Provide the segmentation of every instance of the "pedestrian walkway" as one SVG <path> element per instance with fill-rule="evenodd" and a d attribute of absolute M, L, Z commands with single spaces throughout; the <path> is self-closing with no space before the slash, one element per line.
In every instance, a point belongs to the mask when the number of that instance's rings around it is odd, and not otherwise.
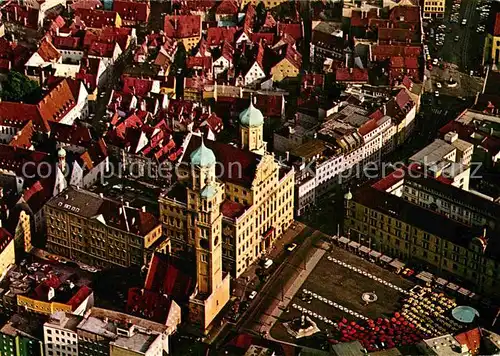
<path fill-rule="evenodd" d="M 232 295 L 243 300 L 246 292 L 251 289 L 255 289 L 258 282 L 256 271 L 258 267 L 258 263 L 254 263 L 248 267 L 237 279 L 232 279 Z M 274 246 L 268 253 L 266 257 L 274 260 L 282 254 L 286 245 L 292 242 L 303 231 L 306 226 L 299 222 L 295 221 L 275 242 Z"/>
<path fill-rule="evenodd" d="M 305 268 L 301 270 L 295 278 L 293 277 L 286 281 L 287 284 L 284 289 L 283 301 L 279 302 L 275 300 L 266 312 L 262 313 L 260 321 L 261 326 L 259 332 L 266 334 L 268 334 L 275 323 L 281 315 L 284 309 L 286 309 L 295 295 L 300 289 L 302 285 L 327 251 L 321 248 L 315 248 L 312 253 L 311 257 L 306 261 Z"/>

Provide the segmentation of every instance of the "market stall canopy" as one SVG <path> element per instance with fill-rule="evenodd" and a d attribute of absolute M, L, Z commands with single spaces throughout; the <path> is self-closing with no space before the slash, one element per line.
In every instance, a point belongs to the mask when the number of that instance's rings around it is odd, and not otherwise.
<path fill-rule="evenodd" d="M 384 255 L 380 257 L 380 260 L 384 262 L 389 263 L 392 261 L 392 258 L 388 256 Z"/>
<path fill-rule="evenodd" d="M 365 246 L 361 246 L 359 249 L 359 251 L 364 253 L 368 254 L 370 253 L 370 249 L 369 248 Z"/>
<path fill-rule="evenodd" d="M 370 256 L 374 257 L 375 258 L 379 258 L 382 254 L 380 252 L 373 250 L 370 252 Z"/>
<path fill-rule="evenodd" d="M 405 264 L 397 259 L 395 259 L 390 263 L 390 267 L 391 266 L 397 269 L 402 269 L 405 265 Z"/>
<path fill-rule="evenodd" d="M 440 284 L 440 285 L 444 286 L 449 283 L 448 282 L 448 281 L 442 278 L 438 278 L 436 281 L 436 283 Z"/>
<path fill-rule="evenodd" d="M 448 289 L 455 291 L 459 289 L 459 286 L 455 284 L 451 283 L 450 282 L 447 286 Z"/>
<path fill-rule="evenodd" d="M 359 248 L 360 246 L 360 244 L 358 242 L 352 241 L 347 245 L 355 249 Z"/>
<path fill-rule="evenodd" d="M 461 295 L 467 296 L 471 293 L 470 291 L 464 288 L 460 288 L 458 291 L 458 293 L 463 294 Z"/>
<path fill-rule="evenodd" d="M 345 237 L 341 237 L 339 240 L 339 242 L 347 244 L 350 240 Z"/>
<path fill-rule="evenodd" d="M 433 275 L 431 273 L 427 272 L 421 272 L 415 277 L 425 282 L 432 282 L 433 278 Z"/>

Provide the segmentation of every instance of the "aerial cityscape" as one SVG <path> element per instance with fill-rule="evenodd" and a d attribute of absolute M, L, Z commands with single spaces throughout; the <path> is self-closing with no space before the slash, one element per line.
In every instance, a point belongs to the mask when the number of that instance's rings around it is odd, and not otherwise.
<path fill-rule="evenodd" d="M 500 185 L 500 1 L 485 0 L 1 0 L 0 5 L 0 356 L 152 356 L 181 355 L 301 356 L 500 355 Z"/>

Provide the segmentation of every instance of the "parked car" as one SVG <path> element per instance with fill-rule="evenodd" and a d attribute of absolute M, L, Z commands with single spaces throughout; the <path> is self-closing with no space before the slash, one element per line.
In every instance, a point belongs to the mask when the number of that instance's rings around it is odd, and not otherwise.
<path fill-rule="evenodd" d="M 264 263 L 263 264 L 264 268 L 266 269 L 270 268 L 273 264 L 273 261 L 270 259 L 266 259 Z"/>
<path fill-rule="evenodd" d="M 442 88 L 442 84 L 440 82 L 436 82 L 436 87 L 438 88 Z"/>
<path fill-rule="evenodd" d="M 252 300 L 256 297 L 257 293 L 257 291 L 252 291 L 249 296 L 248 299 Z"/>
<path fill-rule="evenodd" d="M 436 90 L 434 94 L 435 94 L 436 97 L 439 97 L 440 95 L 439 91 Z"/>

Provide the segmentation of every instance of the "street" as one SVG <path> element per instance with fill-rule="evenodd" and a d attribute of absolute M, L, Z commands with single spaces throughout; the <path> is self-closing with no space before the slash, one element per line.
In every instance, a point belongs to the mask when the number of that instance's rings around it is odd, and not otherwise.
<path fill-rule="evenodd" d="M 429 49 L 432 58 L 441 58 L 445 62 L 456 64 L 460 70 L 468 73 L 471 70 L 478 71 L 482 70 L 481 66 L 482 60 L 481 60 L 485 34 L 476 32 L 480 21 L 480 16 L 478 11 L 476 11 L 476 6 L 481 2 L 478 0 L 462 0 L 460 6 L 458 18 L 458 22 L 452 22 L 450 16 L 452 12 L 453 1 L 448 0 L 447 4 L 445 17 L 442 21 L 436 20 L 428 24 L 425 28 L 428 34 L 431 28 L 437 35 L 440 31 L 437 27 L 442 24 L 446 26 L 443 31 L 445 35 L 443 45 L 439 46 L 435 38 L 427 37 Z M 466 25 L 462 25 L 463 19 L 466 19 Z"/>

